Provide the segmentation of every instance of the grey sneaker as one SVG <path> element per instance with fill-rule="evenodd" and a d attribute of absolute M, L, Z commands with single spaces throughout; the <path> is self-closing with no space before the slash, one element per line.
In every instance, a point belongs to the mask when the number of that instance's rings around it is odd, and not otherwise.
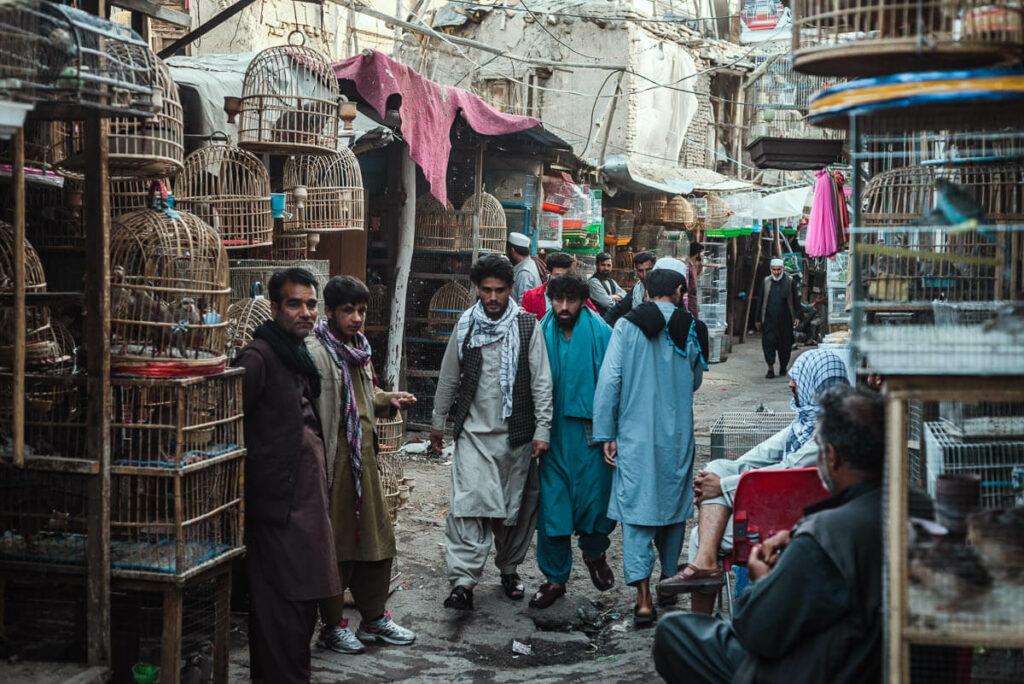
<path fill-rule="evenodd" d="M 336 625 L 324 625 L 321 629 L 317 644 L 322 648 L 334 651 L 343 654 L 359 654 L 365 652 L 365 647 L 363 644 L 349 628 L 343 628 Z"/>
<path fill-rule="evenodd" d="M 416 639 L 416 633 L 399 625 L 387 614 L 377 620 L 368 622 L 362 621 L 356 633 L 356 637 L 363 642 L 368 643 L 379 641 L 392 645 L 411 645 Z"/>

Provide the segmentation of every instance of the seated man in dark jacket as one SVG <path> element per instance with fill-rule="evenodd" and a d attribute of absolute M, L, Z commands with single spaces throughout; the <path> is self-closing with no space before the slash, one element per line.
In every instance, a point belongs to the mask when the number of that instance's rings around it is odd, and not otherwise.
<path fill-rule="evenodd" d="M 880 681 L 882 642 L 882 563 L 881 484 L 884 447 L 884 407 L 879 396 L 868 391 L 839 386 L 827 390 L 820 399 L 823 410 L 815 438 L 819 446 L 818 467 L 822 480 L 833 496 L 805 510 L 805 516 L 791 532 L 781 532 L 753 550 L 748 567 L 753 586 L 739 599 L 733 624 L 706 615 L 678 613 L 666 617 L 658 627 L 653 651 L 657 670 L 668 682 L 820 682 L 834 684 Z"/>

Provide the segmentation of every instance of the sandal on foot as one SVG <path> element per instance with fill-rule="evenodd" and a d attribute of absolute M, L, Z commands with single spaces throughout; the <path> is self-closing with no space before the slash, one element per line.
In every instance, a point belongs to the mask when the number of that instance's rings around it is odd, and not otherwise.
<path fill-rule="evenodd" d="M 595 559 L 583 559 L 589 571 L 593 585 L 600 591 L 607 591 L 613 587 L 615 581 L 614 574 L 607 562 L 605 553 Z"/>
<path fill-rule="evenodd" d="M 452 590 L 449 596 L 444 602 L 444 607 L 459 610 L 473 610 L 473 590 L 464 586 L 455 586 Z"/>
<path fill-rule="evenodd" d="M 504 593 L 509 599 L 516 600 L 522 600 L 525 595 L 525 587 L 517 573 L 501 574 L 501 583 Z"/>
<path fill-rule="evenodd" d="M 566 589 L 565 585 L 550 583 L 543 583 L 528 603 L 531 608 L 545 609 L 549 607 L 558 599 L 566 594 Z"/>
<path fill-rule="evenodd" d="M 657 606 L 667 608 L 677 606 L 678 602 L 678 595 L 673 595 L 663 594 L 659 588 L 657 596 Z"/>
<path fill-rule="evenodd" d="M 679 573 L 660 582 L 657 588 L 659 597 L 697 591 L 705 593 L 712 593 L 718 590 L 724 583 L 724 576 L 721 570 L 716 568 L 711 570 L 701 569 L 691 564 L 687 564 Z"/>
<path fill-rule="evenodd" d="M 642 614 L 639 611 L 639 606 L 635 605 L 633 610 L 634 620 L 634 626 L 638 628 L 650 627 L 657 621 L 657 610 L 653 605 L 650 613 Z"/>

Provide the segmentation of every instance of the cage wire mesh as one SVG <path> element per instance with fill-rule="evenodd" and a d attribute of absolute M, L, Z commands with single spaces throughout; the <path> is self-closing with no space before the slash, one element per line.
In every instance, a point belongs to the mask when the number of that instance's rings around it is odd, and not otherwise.
<path fill-rule="evenodd" d="M 233 301 L 250 298 L 254 284 L 266 285 L 275 272 L 281 271 L 293 267 L 302 268 L 312 273 L 318 284 L 317 291 L 321 294 L 329 279 L 330 262 L 326 260 L 307 260 L 285 261 L 254 259 L 239 259 L 230 261 L 230 283 L 231 297 Z M 323 296 L 318 296 L 319 308 L 322 315 L 324 311 Z"/>
<path fill-rule="evenodd" d="M 843 79 L 821 77 L 795 71 L 789 45 L 780 41 L 765 42 L 749 56 L 755 67 L 756 79 L 747 91 L 747 103 L 751 117 L 749 135 L 751 140 L 762 137 L 809 139 L 829 139 L 845 137 L 845 131 L 830 130 L 810 125 L 806 118 L 810 98 L 818 91 L 836 84 Z"/>
<path fill-rule="evenodd" d="M 460 224 L 459 233 L 463 241 L 455 249 L 473 250 L 473 225 L 479 212 L 479 252 L 483 253 L 487 252 L 500 254 L 505 252 L 508 232 L 507 221 L 504 209 L 499 201 L 491 194 L 484 192 L 478 196 L 474 194 L 467 198 L 457 216 L 457 224 Z"/>
<path fill-rule="evenodd" d="M 693 227 L 696 222 L 696 216 L 693 207 L 687 199 L 680 195 L 677 195 L 668 200 L 660 215 L 661 222 L 667 225 L 677 226 L 681 226 L 688 229 Z"/>
<path fill-rule="evenodd" d="M 389 321 L 390 307 L 388 287 L 384 283 L 368 285 L 368 288 L 370 293 L 364 327 L 366 331 L 386 331 Z"/>
<path fill-rule="evenodd" d="M 727 243 L 707 241 L 703 243 L 703 265 L 698 280 L 698 292 L 700 317 L 710 329 L 719 329 L 724 330 L 727 326 L 727 278 L 728 258 Z"/>
<path fill-rule="evenodd" d="M 14 235 L 12 227 L 8 224 L 0 221 L 0 293 L 13 295 L 15 279 L 14 266 L 15 255 Z M 36 347 L 49 345 L 48 328 L 50 321 L 49 308 L 28 304 L 25 308 L 26 337 L 25 342 L 30 357 Z M 25 294 L 47 292 L 46 276 L 39 255 L 27 239 L 24 243 L 25 283 Z M 0 365 L 9 364 L 13 357 L 15 341 L 14 336 L 15 323 L 13 302 L 0 306 Z"/>
<path fill-rule="evenodd" d="M 447 341 L 453 332 L 455 327 L 462 315 L 473 303 L 472 297 L 469 291 L 455 280 L 445 284 L 436 291 L 430 299 L 428 315 L 428 335 L 434 340 Z"/>
<path fill-rule="evenodd" d="M 234 302 L 229 306 L 226 317 L 227 321 L 228 355 L 229 359 L 233 359 L 240 350 L 253 339 L 253 334 L 256 328 L 263 323 L 272 319 L 272 313 L 269 300 L 261 296 L 239 300 Z"/>
<path fill-rule="evenodd" d="M 795 0 L 792 6 L 794 27 L 792 45 L 795 68 L 802 72 L 827 76 L 867 76 L 908 71 L 978 67 L 1021 60 L 1024 48 L 1024 24 L 1019 3 L 1013 0 L 905 0 L 898 2 L 883 0 L 848 0 L 840 4 L 827 0 Z"/>
<path fill-rule="evenodd" d="M 109 199 L 110 216 L 113 220 L 122 215 L 149 208 L 153 200 L 154 181 L 136 177 L 112 177 L 109 181 L 110 192 Z M 165 180 L 160 180 L 156 182 L 169 189 L 169 183 Z"/>
<path fill-rule="evenodd" d="M 156 80 L 153 100 L 156 106 L 156 115 L 148 118 L 119 117 L 108 119 L 106 123 L 108 136 L 108 167 L 112 176 L 128 176 L 140 178 L 158 178 L 175 175 L 182 169 L 184 153 L 184 135 L 183 112 L 177 89 L 169 69 L 163 61 L 154 57 Z M 59 123 L 60 149 L 58 163 L 61 168 L 73 172 L 82 172 L 87 164 L 82 124 L 77 122 Z"/>
<path fill-rule="evenodd" d="M 82 217 L 83 185 L 80 177 L 64 176 L 62 188 L 46 185 L 27 184 L 25 188 L 25 200 L 26 236 L 40 253 L 55 251 L 66 251 L 83 253 L 85 245 L 85 235 Z M 13 207 L 4 202 L 4 215 L 8 218 L 13 217 Z"/>
<path fill-rule="evenodd" d="M 4 607 L 4 638 L 0 645 L 0 657 L 22 660 L 36 660 L 52 662 L 84 662 L 87 657 L 86 647 L 87 631 L 86 593 L 82 585 L 72 581 L 54 581 L 54 576 L 44 573 L 10 572 L 4 574 L 4 581 L 0 583 L 0 602 Z"/>
<path fill-rule="evenodd" d="M 159 95 L 154 92 L 157 81 L 154 56 L 145 41 L 130 28 L 68 6 L 37 0 L 17 0 L 0 5 L 0 81 L 8 96 L 35 103 L 34 115 L 39 118 L 63 118 L 71 111 L 86 111 L 113 116 L 151 116 L 158 107 Z"/>
<path fill-rule="evenodd" d="M 309 259 L 311 239 L 307 233 L 292 232 L 284 229 L 288 221 L 282 221 L 280 230 L 275 228 L 273 232 L 272 241 L 269 246 L 257 247 L 251 249 L 246 252 L 246 258 L 275 261 L 303 261 Z"/>
<path fill-rule="evenodd" d="M 85 418 L 87 409 L 87 394 L 84 374 L 27 372 L 25 378 L 25 391 L 20 400 L 24 402 L 25 457 L 30 460 L 52 458 L 67 460 L 89 460 L 86 444 Z M 14 394 L 12 373 L 4 371 L 0 374 L 0 459 L 12 456 L 13 438 L 12 434 Z"/>
<path fill-rule="evenodd" d="M 339 113 L 340 99 L 337 77 L 323 55 L 310 47 L 287 45 L 262 50 L 251 62 L 244 77 L 240 109 L 241 120 L 238 126 L 238 146 L 255 153 L 298 154 L 332 154 L 338 150 Z"/>
<path fill-rule="evenodd" d="M 464 249 L 465 238 L 460 234 L 461 226 L 457 223 L 455 210 L 451 203 L 443 205 L 431 193 L 425 193 L 416 200 L 415 222 L 416 220 L 414 243 L 416 249 L 425 250 L 449 250 Z M 424 270 L 420 272 L 434 272 Z"/>
<path fill-rule="evenodd" d="M 722 413 L 713 424 L 710 432 L 711 448 L 711 459 L 733 459 L 737 458 L 786 427 L 793 421 L 793 413 L 776 413 L 769 411 L 758 410 L 756 411 L 733 411 Z"/>
<path fill-rule="evenodd" d="M 270 177 L 261 160 L 254 155 L 238 147 L 227 144 L 212 144 L 192 152 L 185 161 L 183 170 L 174 183 L 176 206 L 194 214 L 219 233 L 226 249 L 237 249 L 271 245 L 274 226 L 270 205 Z"/>
<path fill-rule="evenodd" d="M 110 243 L 111 287 L 111 350 L 113 363 L 123 374 L 146 373 L 146 368 L 158 360 L 182 364 L 182 369 L 221 364 L 225 361 L 225 316 L 229 300 L 227 256 L 218 233 L 194 215 L 184 211 L 170 213 L 147 209 L 120 216 L 113 221 Z"/>
<path fill-rule="evenodd" d="M 283 175 L 283 186 L 286 193 L 288 205 L 293 208 L 294 218 L 284 224 L 285 230 L 307 233 L 330 233 L 364 229 L 364 193 L 361 174 L 356 156 L 345 146 L 336 151 L 328 154 L 291 156 L 285 163 Z"/>

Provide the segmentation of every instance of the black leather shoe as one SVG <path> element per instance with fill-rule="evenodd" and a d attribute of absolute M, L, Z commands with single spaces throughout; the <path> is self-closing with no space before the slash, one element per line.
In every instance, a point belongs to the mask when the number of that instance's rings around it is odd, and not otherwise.
<path fill-rule="evenodd" d="M 449 596 L 444 602 L 444 607 L 459 610 L 473 610 L 473 590 L 463 586 L 455 586 L 452 590 Z"/>

